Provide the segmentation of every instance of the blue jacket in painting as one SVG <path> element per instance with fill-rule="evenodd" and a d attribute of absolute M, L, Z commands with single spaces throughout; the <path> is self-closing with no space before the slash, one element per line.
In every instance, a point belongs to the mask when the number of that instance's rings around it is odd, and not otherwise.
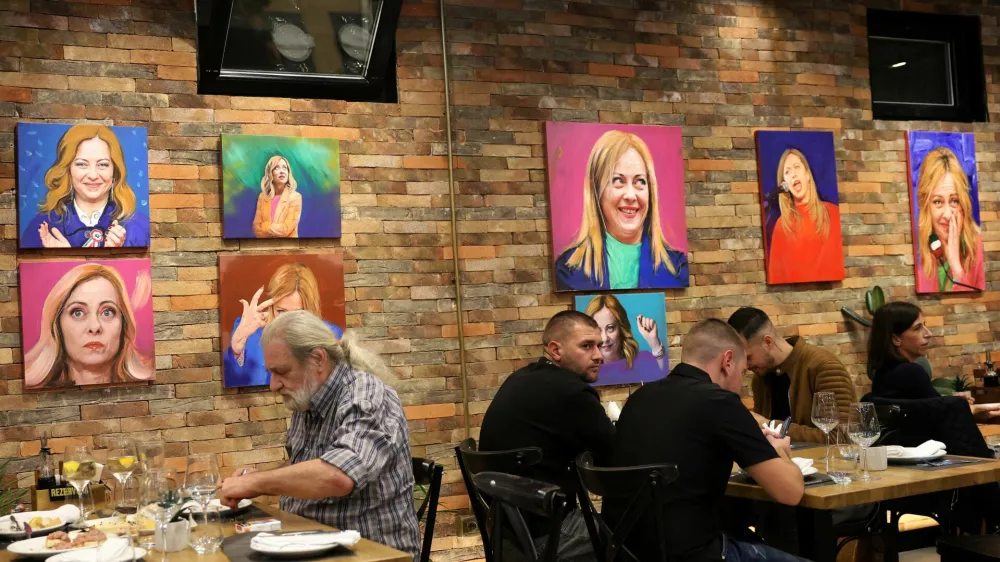
<path fill-rule="evenodd" d="M 90 247 L 103 247 L 107 231 L 115 219 L 116 205 L 110 200 L 94 228 L 87 227 L 80 219 L 73 203 L 67 205 L 66 214 L 62 219 L 53 212 L 37 214 L 29 223 L 22 235 L 20 248 L 43 248 L 38 232 L 42 222 L 47 222 L 50 228 L 57 228 L 74 248 L 83 247 L 90 236 L 91 231 L 96 229 L 100 231 L 101 241 Z M 150 243 L 150 220 L 148 215 L 137 210 L 133 214 L 119 221 L 119 225 L 126 229 L 126 237 L 124 247 L 148 247 Z"/>
<path fill-rule="evenodd" d="M 242 367 L 238 364 L 237 359 L 231 348 L 227 346 L 224 355 L 223 375 L 224 387 L 235 387 L 265 385 L 269 385 L 270 375 L 265 366 L 261 339 L 263 328 L 257 330 L 247 338 L 244 348 L 244 361 Z M 332 330 L 337 338 L 341 339 L 343 335 L 342 329 L 335 325 L 324 320 L 325 324 Z M 236 318 L 231 334 L 235 332 L 241 322 L 241 318 Z"/>
<path fill-rule="evenodd" d="M 650 241 L 648 235 L 644 235 L 642 239 L 639 264 L 638 289 L 665 288 L 683 288 L 689 285 L 688 261 L 684 253 L 668 249 L 668 256 L 674 267 L 677 275 L 671 274 L 664 263 L 654 270 Z M 585 274 L 583 270 L 571 268 L 567 263 L 573 250 L 569 249 L 562 253 L 555 262 L 556 290 L 560 291 L 571 290 L 577 291 L 610 290 L 610 276 L 608 270 L 606 251 L 604 258 L 603 283 L 599 283 Z"/>

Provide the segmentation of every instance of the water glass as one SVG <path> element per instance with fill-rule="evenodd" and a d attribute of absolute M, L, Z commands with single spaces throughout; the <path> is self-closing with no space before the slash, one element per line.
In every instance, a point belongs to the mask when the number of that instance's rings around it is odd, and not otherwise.
<path fill-rule="evenodd" d="M 220 508 L 216 506 L 209 506 L 202 510 L 201 516 L 196 516 L 196 526 L 190 532 L 190 547 L 199 554 L 203 555 L 216 553 L 221 547 L 224 536 Z"/>
<path fill-rule="evenodd" d="M 848 420 L 848 434 L 851 440 L 862 449 L 861 455 L 864 456 L 866 450 L 877 441 L 880 435 L 880 427 L 874 404 L 864 402 L 851 404 Z M 861 472 L 856 479 L 861 482 L 869 482 L 880 479 L 868 473 L 867 467 L 863 466 Z"/>
<path fill-rule="evenodd" d="M 834 435 L 837 442 L 832 448 L 830 456 L 830 467 L 827 473 L 835 483 L 845 485 L 851 483 L 856 469 L 857 457 L 857 453 L 854 446 L 849 443 L 840 444 L 840 438 L 841 432 L 836 432 Z"/>

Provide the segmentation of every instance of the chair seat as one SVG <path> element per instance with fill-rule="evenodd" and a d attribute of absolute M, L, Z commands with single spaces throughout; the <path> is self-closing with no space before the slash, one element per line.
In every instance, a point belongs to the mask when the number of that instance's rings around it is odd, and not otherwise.
<path fill-rule="evenodd" d="M 937 551 L 941 558 L 941 562 L 985 562 L 1000 561 L 1000 536 L 989 535 L 985 536 L 950 536 L 938 538 Z"/>

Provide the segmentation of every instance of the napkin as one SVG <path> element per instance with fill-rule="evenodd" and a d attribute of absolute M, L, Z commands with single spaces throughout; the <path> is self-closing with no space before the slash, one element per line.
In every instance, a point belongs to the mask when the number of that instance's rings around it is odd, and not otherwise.
<path fill-rule="evenodd" d="M 812 467 L 814 463 L 814 459 L 805 458 L 799 457 L 793 457 L 791 460 L 797 465 L 801 472 L 806 472 L 806 470 Z"/>
<path fill-rule="evenodd" d="M 266 532 L 259 533 L 251 541 L 251 549 L 278 549 L 297 545 L 320 546 L 353 546 L 360 541 L 361 537 L 360 533 L 356 531 L 341 531 L 337 532 L 317 532 L 284 534 L 278 535 Z"/>
<path fill-rule="evenodd" d="M 621 413 L 621 409 L 615 401 L 611 401 L 607 407 L 607 414 L 609 418 L 612 422 L 617 422 L 619 418 Z"/>
<path fill-rule="evenodd" d="M 887 458 L 898 458 L 902 459 L 909 458 L 920 458 L 933 456 L 947 451 L 945 445 L 940 441 L 929 440 L 916 447 L 886 446 L 886 452 Z"/>
<path fill-rule="evenodd" d="M 71 523 L 77 521 L 80 516 L 80 509 L 75 505 L 67 504 L 49 512 L 60 518 L 63 523 Z"/>

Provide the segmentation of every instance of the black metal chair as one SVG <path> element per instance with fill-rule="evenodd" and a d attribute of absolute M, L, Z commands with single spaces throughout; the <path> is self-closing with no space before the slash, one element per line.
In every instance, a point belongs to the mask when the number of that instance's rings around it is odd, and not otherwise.
<path fill-rule="evenodd" d="M 418 522 L 426 516 L 424 535 L 419 562 L 429 562 L 443 475 L 443 467 L 431 460 L 420 458 L 412 458 L 413 470 L 415 485 L 426 486 L 426 492 L 417 510 L 417 516 Z"/>
<path fill-rule="evenodd" d="M 667 523 L 662 520 L 662 507 L 665 501 L 665 486 L 677 479 L 679 474 L 676 464 L 662 464 L 615 468 L 594 467 L 591 452 L 580 454 L 576 462 L 577 472 L 583 492 L 581 496 L 581 509 L 599 561 L 604 562 L 616 562 L 621 553 L 627 561 L 639 562 L 639 558 L 624 546 L 624 542 L 647 510 L 652 510 L 660 551 L 659 562 L 667 562 L 666 540 L 661 531 Z M 620 500 L 627 506 L 619 515 L 617 524 L 612 528 L 597 510 L 591 498 L 591 494 L 601 497 L 605 503 L 610 497 Z M 649 559 L 640 562 L 654 562 Z"/>
<path fill-rule="evenodd" d="M 525 470 L 541 461 L 543 451 L 537 447 L 489 452 L 478 451 L 475 439 L 469 438 L 461 442 L 455 449 L 458 463 L 482 539 L 486 561 L 494 562 L 488 523 L 489 504 L 475 486 L 473 480 L 475 475 L 487 471 L 515 474 L 523 474 Z"/>
<path fill-rule="evenodd" d="M 566 495 L 555 485 L 515 475 L 484 470 L 473 477 L 473 483 L 479 493 L 491 498 L 489 513 L 491 528 L 492 559 L 498 562 L 503 560 L 503 546 L 508 530 L 513 532 L 512 540 L 527 562 L 556 562 L 562 521 L 567 505 Z M 541 554 L 537 551 L 522 512 L 527 512 L 545 518 L 550 524 L 546 546 Z"/>

